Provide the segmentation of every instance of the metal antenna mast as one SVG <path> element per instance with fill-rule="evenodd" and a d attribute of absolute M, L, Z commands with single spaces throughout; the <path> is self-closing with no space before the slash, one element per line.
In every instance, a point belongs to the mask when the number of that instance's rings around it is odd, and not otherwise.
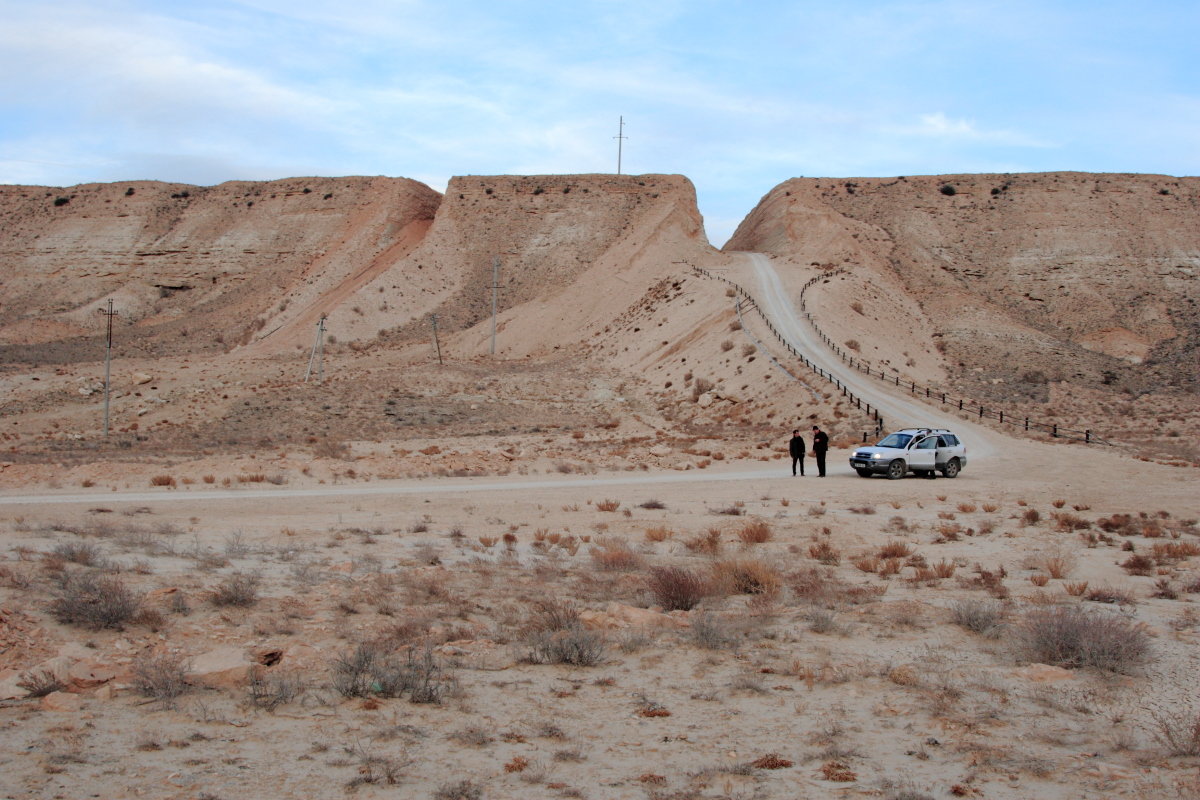
<path fill-rule="evenodd" d="M 323 381 L 323 341 L 324 337 L 326 316 L 322 314 L 318 323 L 316 336 L 303 382 L 308 383 L 313 368 L 314 362 L 318 364 L 318 375 L 317 382 Z"/>
<path fill-rule="evenodd" d="M 617 173 L 619 176 L 622 172 L 622 159 L 623 141 L 629 137 L 623 136 L 623 116 L 619 116 L 619 132 L 617 136 L 612 138 L 618 139 L 618 152 Z"/>
<path fill-rule="evenodd" d="M 499 276 L 500 260 L 498 256 L 493 256 L 493 263 L 492 304 L 492 324 L 490 354 L 494 355 L 496 351 L 497 311 L 497 295 L 499 287 Z"/>
<path fill-rule="evenodd" d="M 97 309 L 98 313 L 104 314 L 107 318 L 107 333 L 105 359 L 104 404 L 104 436 L 108 438 L 110 431 L 110 372 L 113 331 L 113 317 L 120 313 L 113 309 L 113 301 L 111 297 L 107 302 L 107 309 Z"/>

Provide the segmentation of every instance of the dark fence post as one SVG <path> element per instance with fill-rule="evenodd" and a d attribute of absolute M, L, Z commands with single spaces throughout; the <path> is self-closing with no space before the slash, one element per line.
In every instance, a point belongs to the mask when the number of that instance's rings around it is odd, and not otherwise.
<path fill-rule="evenodd" d="M 1055 438 L 1059 437 L 1058 436 L 1058 427 L 1056 423 L 1052 425 L 1052 436 Z"/>
<path fill-rule="evenodd" d="M 1091 440 L 1091 431 L 1089 430 L 1085 430 L 1085 442 L 1090 444 Z"/>

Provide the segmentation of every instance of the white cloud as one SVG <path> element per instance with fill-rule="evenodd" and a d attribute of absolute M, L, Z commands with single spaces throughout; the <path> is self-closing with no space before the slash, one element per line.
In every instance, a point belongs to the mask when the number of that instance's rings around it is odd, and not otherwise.
<path fill-rule="evenodd" d="M 879 129 L 884 133 L 907 137 L 930 138 L 951 141 L 977 142 L 1029 147 L 1046 147 L 1050 145 L 1035 137 L 1020 132 L 1005 129 L 983 130 L 972 120 L 951 118 L 942 111 L 919 115 L 917 123 L 899 124 L 882 124 Z"/>

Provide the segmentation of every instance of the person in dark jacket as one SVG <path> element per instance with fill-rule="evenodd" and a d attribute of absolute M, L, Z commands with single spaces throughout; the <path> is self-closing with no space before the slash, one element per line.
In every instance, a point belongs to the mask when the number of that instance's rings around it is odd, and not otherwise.
<path fill-rule="evenodd" d="M 813 450 L 818 470 L 819 477 L 825 477 L 826 473 L 826 468 L 825 461 L 828 448 L 828 437 L 818 426 L 814 425 L 812 429 L 813 433 Z"/>
<path fill-rule="evenodd" d="M 804 476 L 805 443 L 797 428 L 793 433 L 792 437 L 789 442 L 789 450 L 792 460 L 792 466 L 793 476 L 797 475 L 796 470 L 798 463 L 800 476 Z"/>

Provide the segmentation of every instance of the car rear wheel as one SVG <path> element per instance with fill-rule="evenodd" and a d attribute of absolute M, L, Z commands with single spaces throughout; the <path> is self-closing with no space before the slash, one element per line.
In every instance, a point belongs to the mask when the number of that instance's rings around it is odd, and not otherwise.
<path fill-rule="evenodd" d="M 861 468 L 856 468 L 856 472 L 860 477 L 867 478 L 871 477 L 872 473 L 871 469 Z"/>
<path fill-rule="evenodd" d="M 906 462 L 902 459 L 896 459 L 890 463 L 886 474 L 888 479 L 893 480 L 899 479 L 903 477 L 907 470 Z"/>
<path fill-rule="evenodd" d="M 960 468 L 960 462 L 956 459 L 951 459 L 942 470 L 943 475 L 947 478 L 954 478 L 959 474 Z"/>

